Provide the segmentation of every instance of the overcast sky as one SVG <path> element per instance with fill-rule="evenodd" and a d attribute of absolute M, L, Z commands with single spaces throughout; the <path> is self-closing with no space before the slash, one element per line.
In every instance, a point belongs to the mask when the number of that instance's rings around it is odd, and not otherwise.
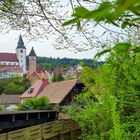
<path fill-rule="evenodd" d="M 28 43 L 28 41 L 24 36 L 23 39 L 27 52 L 27 56 L 33 46 L 38 57 L 39 56 L 43 56 L 57 58 L 57 57 L 64 58 L 64 57 L 71 58 L 80 58 L 78 59 L 87 58 L 93 58 L 93 57 L 96 52 L 96 50 L 91 50 L 84 52 L 80 52 L 76 53 L 65 50 L 56 50 L 52 45 L 53 41 L 49 41 L 44 39 L 45 40 L 37 41 L 33 41 Z M 17 46 L 17 44 L 20 33 L 22 34 L 22 32 L 18 31 L 10 31 L 9 33 L 5 33 L 5 34 L 0 33 L 0 52 L 4 52 L 15 53 L 15 49 Z"/>

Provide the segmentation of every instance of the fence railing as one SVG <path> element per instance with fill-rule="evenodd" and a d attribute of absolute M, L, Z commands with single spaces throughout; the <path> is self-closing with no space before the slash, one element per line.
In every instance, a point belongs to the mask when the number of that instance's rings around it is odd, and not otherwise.
<path fill-rule="evenodd" d="M 46 123 L 42 123 L 44 124 L 37 125 L 30 127 L 25 128 L 14 131 L 13 131 L 6 133 L 0 134 L 0 140 L 43 140 L 51 138 L 56 136 L 60 137 L 61 140 L 61 135 L 62 135 L 68 132 L 72 133 L 74 131 L 79 129 L 78 125 L 74 122 L 72 120 L 68 120 L 66 121 L 57 121 Z"/>

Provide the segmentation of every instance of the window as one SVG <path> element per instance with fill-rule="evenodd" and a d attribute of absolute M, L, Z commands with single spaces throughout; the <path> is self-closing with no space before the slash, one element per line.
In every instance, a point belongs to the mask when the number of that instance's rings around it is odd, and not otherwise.
<path fill-rule="evenodd" d="M 31 94 L 34 90 L 34 88 L 30 88 L 28 92 L 28 94 Z"/>
<path fill-rule="evenodd" d="M 32 78 L 35 78 L 36 76 L 36 74 L 34 73 L 32 73 Z"/>
<path fill-rule="evenodd" d="M 23 50 L 20 50 L 21 53 L 23 53 Z"/>

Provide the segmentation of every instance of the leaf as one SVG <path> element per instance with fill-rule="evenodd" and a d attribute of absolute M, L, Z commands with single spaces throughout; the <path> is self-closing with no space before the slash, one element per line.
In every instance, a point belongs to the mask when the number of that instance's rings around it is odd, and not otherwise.
<path fill-rule="evenodd" d="M 80 20 L 77 20 L 77 30 L 80 30 L 81 29 L 81 25 Z"/>
<path fill-rule="evenodd" d="M 75 8 L 75 13 L 71 16 L 81 17 L 79 18 L 84 18 L 86 14 L 87 15 L 89 12 L 90 11 L 85 8 L 81 6 L 82 7 L 79 7 Z"/>
<path fill-rule="evenodd" d="M 128 24 L 127 22 L 123 22 L 121 26 L 122 29 L 125 29 Z"/>
<path fill-rule="evenodd" d="M 133 18 L 132 21 L 140 21 L 140 18 Z"/>
<path fill-rule="evenodd" d="M 138 48 L 137 46 L 134 50 L 135 53 L 139 53 L 140 51 L 140 45 Z"/>
<path fill-rule="evenodd" d="M 127 43 L 119 43 L 115 45 L 114 50 L 117 51 L 127 51 L 131 46 L 131 44 Z"/>
<path fill-rule="evenodd" d="M 118 27 L 119 27 L 119 25 L 112 21 L 111 22 L 112 24 Z"/>
<path fill-rule="evenodd" d="M 106 53 L 110 52 L 111 50 L 112 49 L 108 49 L 104 50 L 100 52 L 98 52 L 95 56 L 96 59 L 98 56 L 98 58 L 105 54 Z"/>
<path fill-rule="evenodd" d="M 62 26 L 66 26 L 71 24 L 75 24 L 77 22 L 77 18 L 75 18 L 70 20 L 69 20 L 63 23 Z"/>

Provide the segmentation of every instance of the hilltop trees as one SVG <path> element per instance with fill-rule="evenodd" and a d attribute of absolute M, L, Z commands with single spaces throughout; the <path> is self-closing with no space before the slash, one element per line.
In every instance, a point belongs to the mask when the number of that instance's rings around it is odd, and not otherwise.
<path fill-rule="evenodd" d="M 39 64 L 46 69 L 52 69 L 58 67 L 64 67 L 73 66 L 79 64 L 80 64 L 81 61 L 83 61 L 86 66 L 94 67 L 93 66 L 93 62 L 92 64 L 93 60 L 91 59 L 79 59 L 65 58 L 53 58 L 49 57 L 51 58 L 45 57 L 38 57 L 38 64 Z M 100 63 L 102 63 L 101 61 Z"/>

